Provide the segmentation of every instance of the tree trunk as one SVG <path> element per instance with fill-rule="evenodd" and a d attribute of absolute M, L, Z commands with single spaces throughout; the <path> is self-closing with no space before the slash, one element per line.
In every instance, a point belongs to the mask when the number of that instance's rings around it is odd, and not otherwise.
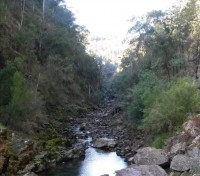
<path fill-rule="evenodd" d="M 23 24 L 24 18 L 25 4 L 25 0 L 21 0 L 21 19 L 20 26 L 19 30 L 21 30 Z"/>
<path fill-rule="evenodd" d="M 198 79 L 198 71 L 199 65 L 196 65 L 195 68 L 195 78 Z"/>
<path fill-rule="evenodd" d="M 88 88 L 89 88 L 88 92 L 89 90 L 88 94 L 89 92 L 89 98 L 91 95 L 91 88 L 89 84 Z"/>
<path fill-rule="evenodd" d="M 43 19 L 44 21 L 45 13 L 45 1 L 47 0 L 43 0 Z"/>
<path fill-rule="evenodd" d="M 35 10 L 35 4 L 34 0 L 32 1 L 33 3 L 32 9 L 34 13 Z"/>

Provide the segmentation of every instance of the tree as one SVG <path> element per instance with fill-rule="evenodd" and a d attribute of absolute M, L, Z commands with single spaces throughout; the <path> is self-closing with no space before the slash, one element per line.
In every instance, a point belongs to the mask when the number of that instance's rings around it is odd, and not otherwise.
<path fill-rule="evenodd" d="M 21 16 L 20 29 L 22 28 L 23 23 L 24 19 L 24 15 L 25 7 L 26 0 L 21 0 Z"/>

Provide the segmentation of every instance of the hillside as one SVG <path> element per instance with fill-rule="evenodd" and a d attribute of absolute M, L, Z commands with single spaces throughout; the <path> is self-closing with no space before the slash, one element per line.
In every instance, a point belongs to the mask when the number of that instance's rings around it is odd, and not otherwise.
<path fill-rule="evenodd" d="M 75 24 L 73 15 L 65 6 L 59 6 L 60 0 L 49 0 L 44 4 L 40 1 L 9 1 L 5 0 L 0 3 L 1 12 L 0 31 L 0 69 L 0 93 L 0 105 L 1 123 L 12 127 L 22 129 L 26 131 L 27 127 L 26 125 L 30 125 L 29 131 L 31 127 L 32 123 L 38 123 L 53 118 L 64 120 L 72 115 L 76 114 L 80 111 L 85 111 L 90 100 L 89 90 L 94 91 L 98 89 L 99 71 L 98 65 L 94 59 L 85 52 L 85 46 L 86 40 L 85 33 L 85 29 Z"/>

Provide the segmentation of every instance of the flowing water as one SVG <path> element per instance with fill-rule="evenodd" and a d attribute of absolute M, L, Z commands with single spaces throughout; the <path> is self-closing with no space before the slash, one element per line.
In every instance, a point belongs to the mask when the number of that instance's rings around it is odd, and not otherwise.
<path fill-rule="evenodd" d="M 90 147 L 86 150 L 85 159 L 81 161 L 73 161 L 59 166 L 42 174 L 42 176 L 99 176 L 105 174 L 109 174 L 109 176 L 114 176 L 115 171 L 127 167 L 127 164 L 121 157 L 117 156 L 115 152 L 107 152 Z"/>
<path fill-rule="evenodd" d="M 82 161 L 81 159 L 77 160 L 73 160 L 73 161 L 62 164 L 41 174 L 41 176 L 100 176 L 105 174 L 109 174 L 109 176 L 114 176 L 116 171 L 127 167 L 128 165 L 124 160 L 124 159 L 119 156 L 117 156 L 116 152 L 108 152 L 90 147 L 86 150 L 85 155 L 85 157 Z M 92 139 L 91 135 L 84 141 L 89 143 L 89 145 L 91 145 Z M 76 128 L 75 129 L 75 133 L 83 134 L 83 133 L 80 129 L 80 127 Z M 85 133 L 90 134 L 89 130 Z"/>

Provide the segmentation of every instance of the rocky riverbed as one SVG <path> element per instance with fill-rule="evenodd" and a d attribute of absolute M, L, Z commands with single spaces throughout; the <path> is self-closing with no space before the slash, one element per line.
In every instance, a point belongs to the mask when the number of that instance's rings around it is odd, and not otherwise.
<path fill-rule="evenodd" d="M 136 152 L 136 150 L 144 145 L 146 140 L 146 136 L 145 133 L 135 133 L 135 135 L 131 135 L 127 128 L 127 124 L 124 123 L 124 117 L 121 111 L 121 107 L 117 105 L 117 103 L 113 100 L 107 102 L 104 106 L 83 116 L 73 119 L 70 123 L 71 129 L 77 129 L 74 135 L 77 142 L 84 140 L 89 136 L 91 136 L 93 140 L 92 146 L 94 147 L 110 151 L 116 151 L 119 156 L 121 156 L 131 163 L 132 159 Z"/>
<path fill-rule="evenodd" d="M 113 100 L 108 101 L 102 106 L 86 114 L 69 120 L 67 129 L 61 129 L 59 134 L 58 134 L 46 142 L 46 147 L 42 146 L 41 142 L 29 138 L 23 137 L 11 131 L 4 129 L 0 129 L 0 170 L 1 174 L 25 176 L 34 176 L 51 167 L 56 167 L 57 164 L 75 159 L 79 159 L 85 155 L 85 152 L 89 145 L 101 149 L 108 151 L 115 152 L 126 160 L 131 165 L 127 168 L 116 172 L 116 176 L 127 176 L 131 175 L 144 176 L 156 175 L 160 176 L 164 175 L 177 176 L 192 175 L 196 176 L 199 174 L 200 162 L 200 115 L 193 116 L 188 121 L 183 124 L 183 130 L 167 140 L 162 150 L 146 146 L 148 135 L 143 132 L 131 132 L 126 122 L 124 113 L 119 105 Z M 70 146 L 68 141 L 70 137 Z M 64 137 L 68 135 L 68 139 Z"/>

